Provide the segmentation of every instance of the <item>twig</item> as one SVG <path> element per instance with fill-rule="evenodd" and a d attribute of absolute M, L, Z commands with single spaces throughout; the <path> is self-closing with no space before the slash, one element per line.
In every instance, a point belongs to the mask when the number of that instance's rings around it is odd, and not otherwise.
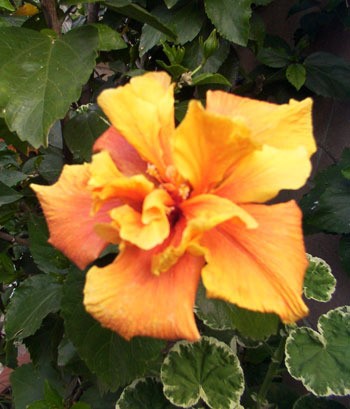
<path fill-rule="evenodd" d="M 0 239 L 7 241 L 13 244 L 15 243 L 19 244 L 23 246 L 29 246 L 29 240 L 16 236 L 11 235 L 7 233 L 3 232 L 0 231 Z"/>

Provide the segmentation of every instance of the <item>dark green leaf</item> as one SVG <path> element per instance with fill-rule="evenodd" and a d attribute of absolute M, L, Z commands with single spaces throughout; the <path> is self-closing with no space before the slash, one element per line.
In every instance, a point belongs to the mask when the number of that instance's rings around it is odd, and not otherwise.
<path fill-rule="evenodd" d="M 78 158 L 84 161 L 91 161 L 92 146 L 96 139 L 108 128 L 108 124 L 102 117 L 102 115 L 95 106 L 89 106 L 89 107 L 79 111 L 68 121 L 66 123 L 63 130 L 63 135 L 66 143 L 70 151 Z"/>
<path fill-rule="evenodd" d="M 237 0 L 233 2 L 232 0 L 205 0 L 205 9 L 208 16 L 221 35 L 228 40 L 240 45 L 246 46 L 249 36 L 249 22 L 251 15 L 251 6 L 252 0 Z"/>
<path fill-rule="evenodd" d="M 0 282 L 2 283 L 9 284 L 15 280 L 17 276 L 16 270 L 14 265 L 11 259 L 4 253 L 0 253 Z"/>
<path fill-rule="evenodd" d="M 87 314 L 82 303 L 83 296 L 82 294 L 84 282 L 84 275 L 76 270 L 69 274 L 64 287 L 64 296 L 62 302 L 62 312 L 65 322 L 66 331 L 69 337 L 77 349 L 79 354 L 91 371 L 97 375 L 111 390 L 115 390 L 119 387 L 131 382 L 136 377 L 143 376 L 158 366 L 157 362 L 160 357 L 160 352 L 164 347 L 164 342 L 156 340 L 139 338 L 135 338 L 128 342 L 121 338 L 115 333 L 100 326 L 100 324 Z"/>
<path fill-rule="evenodd" d="M 218 73 L 213 74 L 209 73 L 203 73 L 196 76 L 192 79 L 192 84 L 195 85 L 201 85 L 220 84 L 230 86 L 232 85 L 224 76 Z"/>
<path fill-rule="evenodd" d="M 5 119 L 11 131 L 16 131 L 20 138 L 28 141 L 35 147 L 47 144 L 47 136 L 50 128 L 56 120 L 64 117 L 71 103 L 79 98 L 82 85 L 86 83 L 94 66 L 97 53 L 98 41 L 97 30 L 92 27 L 84 27 L 72 30 L 61 39 L 54 39 L 44 34 L 29 29 L 10 27 L 12 28 L 0 28 L 0 106 L 3 110 Z"/>
<path fill-rule="evenodd" d="M 58 311 L 60 307 L 62 292 L 61 285 L 52 277 L 48 275 L 39 275 L 26 279 L 15 291 L 8 306 L 5 323 L 7 339 L 18 338 L 22 339 L 34 334 L 40 326 L 43 320 L 49 313 Z"/>
<path fill-rule="evenodd" d="M 18 183 L 24 180 L 29 177 L 27 175 L 12 168 L 2 168 L 0 164 L 0 182 L 10 187 L 16 186 Z"/>
<path fill-rule="evenodd" d="M 86 390 L 82 395 L 80 399 L 82 402 L 86 402 L 90 405 L 92 409 L 115 409 L 116 402 L 119 396 L 119 393 L 105 393 L 102 395 L 99 389 L 95 385 Z"/>
<path fill-rule="evenodd" d="M 169 9 L 171 8 L 179 2 L 179 0 L 164 0 L 164 2 Z"/>
<path fill-rule="evenodd" d="M 277 332 L 279 320 L 277 316 L 273 314 L 267 314 L 255 312 L 240 308 L 230 303 L 220 300 L 206 298 L 204 285 L 200 285 L 197 293 L 196 306 L 195 308 L 196 314 L 206 325 L 213 329 L 223 330 L 234 329 L 238 330 L 242 335 L 257 340 L 261 340 L 268 337 Z"/>
<path fill-rule="evenodd" d="M 22 198 L 23 196 L 15 190 L 9 187 L 5 184 L 0 181 L 0 206 L 3 205 L 7 204 L 12 203 Z"/>
<path fill-rule="evenodd" d="M 261 48 L 257 56 L 258 60 L 263 63 L 263 64 L 273 68 L 281 68 L 286 66 L 291 62 L 291 57 L 285 48 L 276 48 L 269 47 L 265 48 Z"/>
<path fill-rule="evenodd" d="M 57 392 L 48 382 L 49 381 L 45 381 L 44 392 L 44 399 L 39 401 L 37 401 L 28 406 L 28 409 L 64 409 L 63 399 L 62 398 Z"/>
<path fill-rule="evenodd" d="M 91 407 L 91 406 L 85 403 L 81 402 L 78 402 L 74 404 L 70 409 L 94 409 L 92 408 Z M 108 408 L 103 408 L 106 409 Z"/>
<path fill-rule="evenodd" d="M 217 409 L 229 409 L 238 406 L 244 387 L 243 373 L 238 359 L 231 349 L 224 343 L 220 342 L 214 338 L 202 337 L 200 341 L 193 343 L 185 342 L 187 341 L 178 342 L 169 352 L 163 363 L 161 371 L 161 379 L 163 383 L 165 396 L 174 404 L 178 406 L 187 408 L 196 404 L 201 398 L 210 408 Z"/>
<path fill-rule="evenodd" d="M 39 157 L 37 169 L 39 173 L 44 179 L 50 183 L 56 182 L 62 170 L 64 164 L 64 160 L 61 149 L 56 148 L 51 146 L 45 150 L 43 154 Z"/>
<path fill-rule="evenodd" d="M 315 396 L 311 395 L 306 395 L 301 397 L 297 400 L 293 406 L 293 409 L 346 409 L 346 407 L 336 401 L 323 398 L 319 398 Z"/>
<path fill-rule="evenodd" d="M 136 379 L 132 384 L 125 388 L 118 401 L 115 409 L 143 409 L 147 408 L 158 409 L 176 409 L 177 407 L 173 406 L 165 397 L 163 393 L 163 385 L 155 378 Z"/>
<path fill-rule="evenodd" d="M 323 52 L 317 52 L 310 55 L 305 59 L 304 64 L 306 71 L 306 81 L 304 85 L 317 94 L 327 97 L 342 98 L 350 98 L 350 63 L 335 55 Z"/>
<path fill-rule="evenodd" d="M 122 38 L 120 34 L 107 25 L 98 23 L 99 24 L 91 24 L 98 30 L 98 34 L 99 42 L 98 49 L 101 51 L 105 51 L 118 50 L 126 48 L 127 46 L 125 42 Z"/>
<path fill-rule="evenodd" d="M 32 217 L 28 224 L 28 229 L 30 246 L 30 250 L 34 261 L 40 270 L 46 273 L 62 273 L 66 271 L 70 264 L 67 258 L 60 252 L 48 243 L 48 230 L 46 224 L 45 219 Z"/>
<path fill-rule="evenodd" d="M 305 67 L 301 64 L 292 64 L 287 67 L 286 73 L 286 77 L 289 82 L 298 90 L 304 85 L 306 78 L 306 72 Z"/>

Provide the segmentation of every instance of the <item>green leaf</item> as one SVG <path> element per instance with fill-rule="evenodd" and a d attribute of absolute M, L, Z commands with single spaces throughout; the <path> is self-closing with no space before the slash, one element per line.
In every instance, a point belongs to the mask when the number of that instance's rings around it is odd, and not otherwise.
<path fill-rule="evenodd" d="M 289 82 L 299 91 L 300 88 L 304 85 L 306 78 L 306 71 L 305 67 L 301 64 L 292 64 L 287 67 L 286 73 L 286 77 Z"/>
<path fill-rule="evenodd" d="M 12 203 L 22 198 L 23 196 L 15 190 L 7 186 L 7 185 L 0 181 L 0 206 L 3 205 Z"/>
<path fill-rule="evenodd" d="M 286 365 L 288 370 L 292 377 L 301 381 L 307 390 L 318 396 L 341 395 L 345 395 L 350 393 L 350 341 L 349 333 L 350 329 L 350 307 L 344 306 L 330 311 L 319 318 L 318 325 L 318 332 L 306 327 L 297 328 L 291 331 L 286 344 Z"/>
<path fill-rule="evenodd" d="M 294 404 L 292 409 L 347 409 L 343 405 L 335 401 L 317 397 L 312 395 L 306 395 L 301 397 L 294 403 Z"/>
<path fill-rule="evenodd" d="M 205 289 L 203 285 L 200 285 L 197 294 L 195 310 L 197 316 L 210 328 L 220 330 L 227 330 L 234 329 L 239 331 L 244 336 L 257 340 L 262 340 L 276 333 L 278 328 L 279 318 L 274 314 L 267 314 L 251 311 L 238 307 L 233 304 L 220 300 L 207 298 L 205 294 Z"/>
<path fill-rule="evenodd" d="M 228 40 L 233 42 L 242 46 L 246 46 L 249 38 L 249 22 L 251 15 L 251 6 L 252 0 L 206 0 L 204 1 L 206 13 L 221 35 Z"/>
<path fill-rule="evenodd" d="M 308 256 L 309 265 L 307 269 L 304 281 L 304 293 L 306 298 L 311 299 L 322 302 L 326 302 L 330 301 L 335 290 L 336 282 L 335 278 L 331 272 L 331 268 L 325 261 L 320 258 L 309 255 Z"/>
<path fill-rule="evenodd" d="M 102 396 L 100 389 L 96 386 L 92 386 L 83 392 L 82 396 L 80 397 L 80 401 L 88 403 L 92 409 L 115 409 L 116 402 L 120 394 L 121 393 L 105 393 L 104 392 Z"/>
<path fill-rule="evenodd" d="M 136 379 L 133 383 L 125 388 L 118 401 L 115 409 L 143 409 L 147 408 L 158 409 L 176 409 L 177 407 L 173 406 L 165 397 L 163 393 L 163 386 L 157 379 L 153 378 Z"/>
<path fill-rule="evenodd" d="M 10 379 L 13 393 L 13 398 L 16 409 L 27 409 L 29 404 L 33 402 L 44 398 L 44 390 L 45 380 L 47 380 L 60 392 L 62 392 L 62 387 L 57 372 L 51 367 L 35 367 L 32 363 L 20 366 L 10 375 Z M 49 409 L 47 407 L 42 409 Z"/>
<path fill-rule="evenodd" d="M 0 8 L 1 8 L 11 11 L 15 11 L 15 8 L 14 7 L 9 0 L 0 0 Z"/>
<path fill-rule="evenodd" d="M 16 272 L 15 267 L 11 259 L 5 253 L 1 252 L 0 255 L 0 282 L 2 283 L 9 284 L 14 281 L 17 277 L 17 273 Z"/>
<path fill-rule="evenodd" d="M 286 49 L 282 47 L 278 48 L 267 47 L 260 50 L 256 58 L 263 64 L 273 68 L 281 68 L 287 66 L 291 60 L 291 56 Z"/>
<path fill-rule="evenodd" d="M 28 406 L 28 409 L 64 409 L 63 399 L 62 398 L 57 392 L 49 383 L 48 381 L 45 381 L 44 392 L 44 400 L 37 401 Z"/>
<path fill-rule="evenodd" d="M 57 283 L 56 279 L 48 275 L 37 275 L 27 279 L 15 290 L 8 307 L 5 321 L 6 335 L 8 339 L 18 338 L 22 339 L 34 334 L 41 324 L 43 319 L 50 313 L 58 311 L 60 307 L 62 292 L 61 285 Z"/>
<path fill-rule="evenodd" d="M 97 54 L 98 40 L 97 31 L 94 27 L 85 26 L 68 32 L 62 39 L 55 39 L 39 32 L 22 28 L 0 28 L 0 106 L 3 110 L 4 117 L 10 130 L 16 131 L 20 139 L 28 141 L 35 147 L 47 144 L 47 136 L 50 128 L 56 120 L 64 117 L 71 103 L 79 98 L 82 85 L 86 83 L 94 66 Z"/>
<path fill-rule="evenodd" d="M 192 85 L 203 85 L 220 84 L 228 86 L 232 85 L 224 76 L 218 73 L 213 74 L 211 73 L 202 73 L 192 78 Z"/>
<path fill-rule="evenodd" d="M 62 314 L 64 318 L 66 331 L 70 339 L 77 349 L 79 354 L 90 370 L 98 376 L 111 390 L 115 390 L 119 387 L 131 382 L 136 377 L 143 376 L 158 366 L 158 361 L 161 351 L 164 347 L 164 342 L 152 339 L 134 338 L 130 341 L 126 341 L 115 333 L 107 329 L 101 327 L 99 323 L 92 318 L 85 310 L 83 304 L 83 295 L 84 277 L 82 273 L 75 270 L 69 274 L 64 286 L 64 294 L 62 302 Z"/>
<path fill-rule="evenodd" d="M 329 53 L 321 52 L 317 52 L 310 55 L 305 59 L 304 64 L 307 73 L 305 86 L 317 94 L 327 97 L 342 98 L 350 98 L 350 63 L 339 57 Z"/>
<path fill-rule="evenodd" d="M 202 337 L 200 341 L 192 343 L 185 341 L 178 342 L 169 352 L 163 363 L 161 371 L 161 379 L 164 385 L 164 395 L 175 405 L 186 408 L 196 404 L 201 398 L 210 408 L 217 409 L 230 409 L 239 405 L 240 398 L 244 389 L 243 373 L 237 357 L 227 345 L 218 341 L 214 338 L 206 337 Z"/>
<path fill-rule="evenodd" d="M 50 183 L 56 182 L 62 170 L 64 163 L 64 159 L 61 150 L 50 145 L 38 159 L 38 165 L 37 169 L 39 173 L 44 179 Z"/>
<path fill-rule="evenodd" d="M 70 263 L 65 256 L 48 243 L 48 239 L 49 235 L 46 223 L 44 218 L 32 217 L 28 224 L 28 228 L 30 247 L 30 251 L 34 261 L 40 270 L 46 273 L 55 273 L 59 274 L 67 271 Z"/>
<path fill-rule="evenodd" d="M 119 13 L 143 23 L 147 24 L 152 27 L 168 36 L 170 39 L 174 40 L 176 39 L 176 35 L 170 28 L 165 25 L 156 17 L 143 8 L 136 4 L 131 4 L 121 7 L 117 7 L 114 2 L 106 2 L 107 7 L 112 8 L 110 9 L 115 10 Z"/>
<path fill-rule="evenodd" d="M 80 109 L 65 125 L 63 131 L 63 135 L 66 143 L 70 151 L 78 158 L 84 161 L 91 161 L 91 156 L 92 148 L 95 141 L 108 127 L 108 123 L 102 118 L 102 113 L 98 110 L 96 106 L 89 106 L 84 109 Z"/>
<path fill-rule="evenodd" d="M 164 2 L 169 9 L 171 8 L 179 2 L 179 0 L 164 0 Z"/>
<path fill-rule="evenodd" d="M 81 402 L 78 402 L 74 404 L 70 409 L 94 409 L 91 406 L 85 403 Z"/>
<path fill-rule="evenodd" d="M 98 49 L 101 51 L 105 51 L 118 50 L 122 49 L 127 48 L 126 44 L 119 33 L 108 26 L 104 24 L 99 23 L 91 25 L 98 30 L 98 34 L 99 42 Z"/>
<path fill-rule="evenodd" d="M 0 182 L 10 187 L 16 186 L 19 183 L 28 178 L 28 176 L 27 175 L 12 168 L 2 168 L 0 164 Z"/>
<path fill-rule="evenodd" d="M 345 149 L 339 163 L 331 166 L 317 175 L 314 180 L 314 188 L 302 199 L 300 203 L 304 216 L 304 227 L 312 231 L 325 231 L 333 233 L 347 234 L 350 233 L 350 181 L 342 173 L 342 169 L 347 169 L 350 165 L 350 149 Z"/>

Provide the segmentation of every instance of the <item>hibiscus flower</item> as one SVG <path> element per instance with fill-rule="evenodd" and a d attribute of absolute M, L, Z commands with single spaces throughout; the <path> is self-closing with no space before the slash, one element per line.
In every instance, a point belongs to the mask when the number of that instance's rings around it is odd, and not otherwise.
<path fill-rule="evenodd" d="M 281 189 L 297 189 L 304 184 L 310 173 L 310 156 L 316 150 L 312 134 L 311 99 L 282 105 L 253 100 L 219 91 L 208 91 L 205 109 L 197 100 L 190 101 L 185 119 L 175 128 L 173 86 L 168 74 L 157 72 L 134 78 L 125 86 L 103 91 L 97 101 L 111 122 L 111 127 L 96 141 L 91 164 L 66 165 L 58 181 L 52 186 L 33 185 L 42 206 L 50 232 L 50 243 L 59 249 L 82 270 L 92 263 L 110 243 L 118 244 L 120 253 L 112 263 L 104 267 L 92 266 L 87 273 L 84 294 L 84 304 L 88 312 L 104 326 L 117 332 L 126 339 L 139 335 L 159 338 L 196 340 L 200 337 L 193 314 L 196 291 L 201 277 L 209 297 L 219 298 L 254 311 L 277 313 L 284 322 L 293 322 L 306 315 L 308 310 L 302 299 L 303 278 L 307 266 L 301 226 L 301 212 L 294 201 L 278 204 L 262 204 L 276 196 Z"/>

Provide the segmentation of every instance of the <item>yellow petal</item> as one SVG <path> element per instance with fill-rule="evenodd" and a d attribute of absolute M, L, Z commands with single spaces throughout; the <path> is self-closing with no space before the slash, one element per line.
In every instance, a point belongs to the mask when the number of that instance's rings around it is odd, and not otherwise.
<path fill-rule="evenodd" d="M 61 251 L 82 269 L 95 259 L 108 244 L 108 242 L 97 234 L 94 228 L 97 223 L 107 223 L 111 221 L 109 214 L 109 210 L 119 204 L 114 201 L 110 201 L 103 206 L 97 213 L 91 216 L 91 211 L 93 203 L 91 193 L 87 186 L 90 175 L 90 166 L 86 164 L 84 165 L 66 165 L 63 169 L 62 173 L 58 181 L 54 185 L 50 186 L 31 185 L 31 187 L 36 193 L 44 212 L 50 233 L 50 237 L 49 242 Z"/>
<path fill-rule="evenodd" d="M 13 14 L 13 15 L 20 16 L 33 16 L 39 13 L 40 12 L 38 8 L 36 6 L 29 3 L 24 3 L 24 5 L 20 6 Z"/>
<path fill-rule="evenodd" d="M 172 161 L 170 147 L 170 141 L 174 128 L 174 109 L 173 86 L 171 83 L 171 78 L 165 73 L 154 72 L 137 77 L 132 78 L 129 84 L 115 89 L 108 89 L 102 92 L 98 98 L 98 103 L 102 108 L 113 125 L 122 135 L 137 151 L 143 159 L 155 165 L 159 172 L 163 174 L 167 165 L 171 165 Z"/>
<path fill-rule="evenodd" d="M 84 303 L 88 312 L 104 326 L 114 330 L 127 339 L 137 336 L 147 336 L 172 340 L 184 338 L 193 342 L 199 338 L 199 333 L 196 327 L 193 311 L 193 307 L 201 269 L 203 262 L 202 258 L 189 255 L 183 256 L 173 268 L 158 277 L 151 273 L 152 251 L 146 252 L 135 247 L 127 246 L 113 263 L 103 268 L 93 267 L 88 271 L 84 293 Z"/>
<path fill-rule="evenodd" d="M 226 222 L 205 234 L 201 244 L 207 248 L 206 258 L 208 265 L 203 269 L 202 276 L 209 297 L 220 298 L 236 304 L 241 307 L 260 312 L 273 312 L 279 315 L 284 322 L 294 322 L 307 314 L 308 310 L 302 299 L 302 288 L 305 271 L 308 264 L 305 253 L 301 225 L 302 214 L 293 201 L 286 203 L 270 206 L 260 205 L 246 205 L 242 207 L 259 222 L 259 228 L 249 230 L 243 225 L 232 221 Z"/>
<path fill-rule="evenodd" d="M 142 213 L 127 205 L 122 206 L 112 210 L 110 214 L 114 225 L 118 227 L 120 236 L 122 239 L 134 244 L 142 249 L 149 250 L 160 244 L 169 236 L 170 230 L 170 224 L 167 216 L 171 209 L 173 202 L 171 198 L 165 190 L 160 189 L 156 189 L 149 194 L 145 199 L 143 204 Z"/>
<path fill-rule="evenodd" d="M 226 93 L 221 91 L 209 91 L 207 94 L 207 110 L 211 112 L 230 117 L 233 120 L 240 118 L 244 120 L 251 132 L 251 136 L 255 143 L 266 144 L 282 149 L 293 149 L 301 146 L 305 147 L 310 156 L 315 152 L 316 148 L 312 130 L 312 100 L 308 98 L 302 101 L 290 100 L 289 104 L 279 105 Z"/>
<path fill-rule="evenodd" d="M 239 159 L 254 149 L 254 147 L 250 139 L 250 134 L 248 129 L 243 122 L 239 120 L 235 121 L 206 111 L 198 101 L 191 101 L 186 116 L 175 132 L 173 141 L 174 151 L 174 159 L 176 167 L 183 177 L 191 183 L 195 193 L 207 193 L 220 182 L 233 164 Z"/>
<path fill-rule="evenodd" d="M 304 185 L 311 171 L 311 165 L 308 154 L 305 148 L 301 147 L 291 150 L 281 150 L 265 145 L 261 150 L 257 150 L 243 158 L 231 169 L 230 175 L 214 193 L 239 203 L 257 202 L 256 203 L 268 201 L 277 195 L 281 189 L 297 189 Z"/>

